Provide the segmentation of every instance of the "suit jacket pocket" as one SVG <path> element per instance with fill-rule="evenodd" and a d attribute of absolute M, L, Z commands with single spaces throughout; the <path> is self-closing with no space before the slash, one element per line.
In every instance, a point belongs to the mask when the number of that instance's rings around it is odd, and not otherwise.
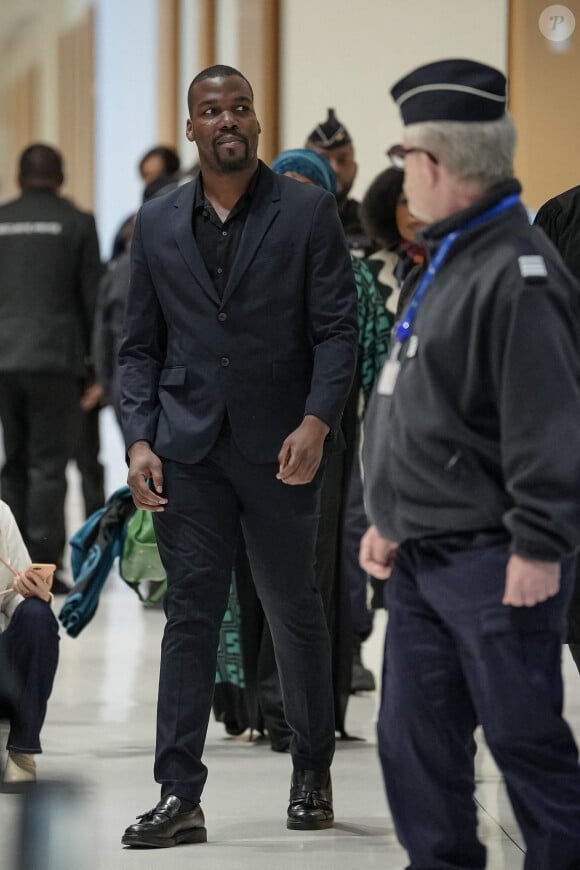
<path fill-rule="evenodd" d="M 283 240 L 269 243 L 265 242 L 260 247 L 256 253 L 255 260 L 263 261 L 275 259 L 280 263 L 288 261 L 294 253 L 295 247 L 293 242 Z"/>
<path fill-rule="evenodd" d="M 172 366 L 163 368 L 160 374 L 159 382 L 159 386 L 165 387 L 178 386 L 185 384 L 186 374 L 186 368 L 183 364 L 177 366 Z"/>

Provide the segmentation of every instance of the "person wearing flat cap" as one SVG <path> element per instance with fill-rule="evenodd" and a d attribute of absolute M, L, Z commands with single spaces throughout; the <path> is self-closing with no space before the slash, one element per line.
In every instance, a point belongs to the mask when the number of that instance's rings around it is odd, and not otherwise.
<path fill-rule="evenodd" d="M 317 152 L 329 162 L 336 176 L 336 195 L 339 213 L 349 247 L 353 253 L 359 256 L 371 254 L 374 248 L 370 239 L 366 236 L 360 220 L 360 202 L 348 196 L 357 175 L 358 166 L 356 162 L 353 142 L 347 129 L 337 117 L 334 108 L 328 108 L 326 120 L 315 127 L 307 137 L 305 148 Z"/>
<path fill-rule="evenodd" d="M 515 128 L 506 108 L 506 79 L 500 71 L 472 60 L 450 59 L 424 65 L 398 81 L 391 90 L 404 124 L 402 144 L 390 149 L 392 160 L 405 167 L 405 191 L 413 214 L 428 225 L 420 234 L 429 264 L 408 307 L 396 325 L 390 351 L 366 415 L 364 446 L 365 500 L 371 525 L 361 542 L 360 564 L 373 576 L 385 578 L 389 613 L 378 736 L 386 790 L 399 840 L 408 852 L 412 869 L 447 868 L 477 870 L 486 866 L 486 848 L 478 837 L 474 792 L 473 731 L 479 724 L 502 775 L 526 845 L 525 870 L 570 870 L 580 867 L 580 769 L 575 741 L 562 715 L 561 650 L 573 581 L 574 553 L 580 544 L 580 309 L 576 283 L 541 230 L 530 225 L 513 172 Z"/>

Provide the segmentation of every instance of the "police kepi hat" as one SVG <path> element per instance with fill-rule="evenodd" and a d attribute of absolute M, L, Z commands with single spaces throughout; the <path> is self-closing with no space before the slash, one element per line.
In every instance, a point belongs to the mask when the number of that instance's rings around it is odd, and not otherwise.
<path fill-rule="evenodd" d="M 504 74 L 497 69 L 478 62 L 466 59 L 449 59 L 426 64 L 416 69 L 398 81 L 391 89 L 391 95 L 399 107 L 404 125 L 434 121 L 448 121 L 469 122 L 492 121 L 500 118 L 505 114 L 507 99 L 507 83 Z"/>
<path fill-rule="evenodd" d="M 320 123 L 308 136 L 307 143 L 317 145 L 322 148 L 328 150 L 352 143 L 349 133 L 342 123 L 337 119 L 335 111 L 332 107 L 327 110 L 327 117 L 326 121 Z"/>

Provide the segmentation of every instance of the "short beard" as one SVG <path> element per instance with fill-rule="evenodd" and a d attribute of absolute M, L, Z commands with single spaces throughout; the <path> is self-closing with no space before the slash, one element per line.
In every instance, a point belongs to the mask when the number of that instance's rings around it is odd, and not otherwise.
<path fill-rule="evenodd" d="M 214 150 L 217 169 L 223 174 L 230 174 L 239 172 L 249 168 L 252 164 L 252 160 L 249 151 L 249 143 L 244 138 L 245 153 L 241 156 L 228 159 L 223 159 L 219 154 L 217 147 Z"/>
<path fill-rule="evenodd" d="M 223 174 L 230 174 L 239 172 L 249 168 L 253 164 L 247 154 L 246 156 L 227 161 L 217 159 L 217 169 Z"/>

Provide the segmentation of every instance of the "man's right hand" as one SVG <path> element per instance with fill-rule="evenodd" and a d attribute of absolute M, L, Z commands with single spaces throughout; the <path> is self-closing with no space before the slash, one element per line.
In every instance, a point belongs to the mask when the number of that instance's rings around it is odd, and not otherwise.
<path fill-rule="evenodd" d="M 128 450 L 130 463 L 127 481 L 131 491 L 136 508 L 156 512 L 162 512 L 168 500 L 161 495 L 163 487 L 163 478 L 162 463 L 160 459 L 151 449 L 150 444 L 146 441 L 135 441 Z M 154 489 L 150 488 L 147 482 L 150 478 Z"/>
<path fill-rule="evenodd" d="M 359 564 L 364 571 L 375 578 L 385 580 L 390 577 L 397 550 L 397 544 L 381 537 L 375 526 L 371 526 L 361 540 L 359 556 Z"/>

